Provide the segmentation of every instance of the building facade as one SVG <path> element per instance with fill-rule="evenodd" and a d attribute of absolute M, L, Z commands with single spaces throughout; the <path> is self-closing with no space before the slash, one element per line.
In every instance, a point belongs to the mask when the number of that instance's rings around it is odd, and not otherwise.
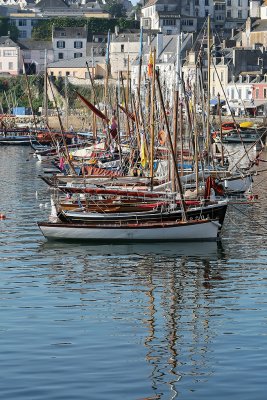
<path fill-rule="evenodd" d="M 65 59 L 66 60 L 74 58 L 86 57 L 87 32 L 87 27 L 85 26 L 83 27 L 68 27 L 62 28 L 54 27 L 52 31 L 52 45 L 54 52 L 54 60 L 56 61 Z"/>
<path fill-rule="evenodd" d="M 0 39 L 0 73 L 3 74 L 18 75 L 22 73 L 23 67 L 21 52 L 19 46 L 7 36 L 2 36 Z"/>

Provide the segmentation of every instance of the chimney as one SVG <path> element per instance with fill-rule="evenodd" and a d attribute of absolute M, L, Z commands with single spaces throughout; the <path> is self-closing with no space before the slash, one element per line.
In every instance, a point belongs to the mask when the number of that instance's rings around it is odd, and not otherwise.
<path fill-rule="evenodd" d="M 116 25 L 115 28 L 115 37 L 118 37 L 119 33 L 119 26 Z"/>
<path fill-rule="evenodd" d="M 157 50 L 157 56 L 158 58 L 161 53 L 162 53 L 163 49 L 163 36 L 162 32 L 158 32 L 157 35 L 156 41 L 157 47 L 156 46 Z"/>

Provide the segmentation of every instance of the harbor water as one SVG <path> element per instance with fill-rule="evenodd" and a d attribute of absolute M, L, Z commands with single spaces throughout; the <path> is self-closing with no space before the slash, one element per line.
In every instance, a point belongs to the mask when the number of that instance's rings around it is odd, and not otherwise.
<path fill-rule="evenodd" d="M 267 341 L 267 248 L 266 243 L 267 223 L 267 172 L 260 172 L 254 179 L 254 190 L 259 198 L 246 205 L 237 199 L 227 212 L 221 243 L 179 243 L 112 245 L 46 242 L 38 229 L 37 221 L 47 220 L 50 212 L 50 192 L 48 187 L 38 176 L 42 171 L 42 166 L 32 155 L 29 147 L 4 147 L 0 147 L 0 213 L 7 217 L 0 221 L 0 294 L 1 398 L 5 400 L 100 400 L 209 399 L 262 400 L 266 399 Z M 257 169 L 264 169 L 264 162 Z"/>

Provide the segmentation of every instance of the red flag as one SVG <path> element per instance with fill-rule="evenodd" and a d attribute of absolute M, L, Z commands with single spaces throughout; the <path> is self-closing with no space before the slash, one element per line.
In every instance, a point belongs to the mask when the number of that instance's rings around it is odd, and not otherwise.
<path fill-rule="evenodd" d="M 108 123 L 109 122 L 109 118 L 98 109 L 91 103 L 80 94 L 77 91 L 76 93 L 78 96 L 86 105 L 95 115 L 104 120 Z"/>

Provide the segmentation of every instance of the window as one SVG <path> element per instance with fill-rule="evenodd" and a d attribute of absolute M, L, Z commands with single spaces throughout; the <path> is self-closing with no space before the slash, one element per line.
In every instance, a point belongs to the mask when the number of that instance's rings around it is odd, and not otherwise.
<path fill-rule="evenodd" d="M 74 53 L 74 58 L 79 58 L 83 56 L 83 54 L 81 53 Z"/>
<path fill-rule="evenodd" d="M 27 31 L 19 31 L 19 38 L 27 38 Z"/>
<path fill-rule="evenodd" d="M 238 7 L 241 7 L 242 5 L 242 0 L 238 0 Z"/>
<path fill-rule="evenodd" d="M 89 72 L 85 72 L 85 79 L 89 79 Z"/>
<path fill-rule="evenodd" d="M 9 62 L 8 64 L 8 68 L 9 70 L 13 70 L 13 62 Z"/>
<path fill-rule="evenodd" d="M 242 12 L 240 9 L 238 12 L 238 18 L 241 19 L 242 19 Z"/>
<path fill-rule="evenodd" d="M 81 41 L 75 41 L 74 44 L 74 48 L 80 49 L 83 48 L 83 42 Z"/>
<path fill-rule="evenodd" d="M 195 0 L 195 6 L 199 6 L 199 0 Z"/>
<path fill-rule="evenodd" d="M 57 41 L 57 48 L 65 48 L 65 41 Z"/>
<path fill-rule="evenodd" d="M 163 26 L 175 26 L 176 24 L 176 20 L 174 19 L 163 19 Z"/>
<path fill-rule="evenodd" d="M 63 37 L 67 36 L 66 35 L 66 32 L 60 32 L 60 36 Z"/>
<path fill-rule="evenodd" d="M 58 53 L 58 59 L 64 59 L 64 54 L 62 53 Z"/>
<path fill-rule="evenodd" d="M 34 26 L 38 24 L 38 21 L 36 20 L 31 20 L 31 26 Z"/>
<path fill-rule="evenodd" d="M 27 25 L 27 21 L 25 20 L 19 20 L 19 26 L 26 26 Z"/>
<path fill-rule="evenodd" d="M 259 88 L 256 88 L 255 93 L 255 98 L 258 99 L 259 97 Z"/>
<path fill-rule="evenodd" d="M 172 30 L 167 30 L 166 34 L 169 35 L 173 34 L 172 33 Z"/>
<path fill-rule="evenodd" d="M 267 88 L 264 88 L 263 93 L 263 97 L 266 98 L 267 98 Z"/>
<path fill-rule="evenodd" d="M 209 0 L 205 0 L 205 6 L 209 6 Z"/>
<path fill-rule="evenodd" d="M 123 54 L 124 50 L 124 45 L 121 45 L 121 51 Z"/>
<path fill-rule="evenodd" d="M 227 0 L 227 6 L 231 6 L 231 0 Z"/>
<path fill-rule="evenodd" d="M 2 62 L 0 62 L 0 70 L 2 70 Z"/>
<path fill-rule="evenodd" d="M 189 26 L 193 26 L 193 20 L 191 20 L 185 19 L 187 20 L 182 20 L 182 25 Z"/>
<path fill-rule="evenodd" d="M 227 18 L 231 18 L 232 16 L 231 15 L 231 11 L 229 9 L 227 12 Z"/>
<path fill-rule="evenodd" d="M 68 71 L 66 71 L 66 76 L 70 76 L 70 72 Z"/>
<path fill-rule="evenodd" d="M 59 77 L 63 76 L 62 75 L 62 71 L 59 71 L 58 74 Z"/>
<path fill-rule="evenodd" d="M 221 70 L 221 74 L 220 79 L 222 83 L 224 79 L 224 74 Z"/>
<path fill-rule="evenodd" d="M 12 56 L 16 56 L 17 53 L 16 50 L 4 50 L 3 52 L 3 56 L 6 57 Z"/>

